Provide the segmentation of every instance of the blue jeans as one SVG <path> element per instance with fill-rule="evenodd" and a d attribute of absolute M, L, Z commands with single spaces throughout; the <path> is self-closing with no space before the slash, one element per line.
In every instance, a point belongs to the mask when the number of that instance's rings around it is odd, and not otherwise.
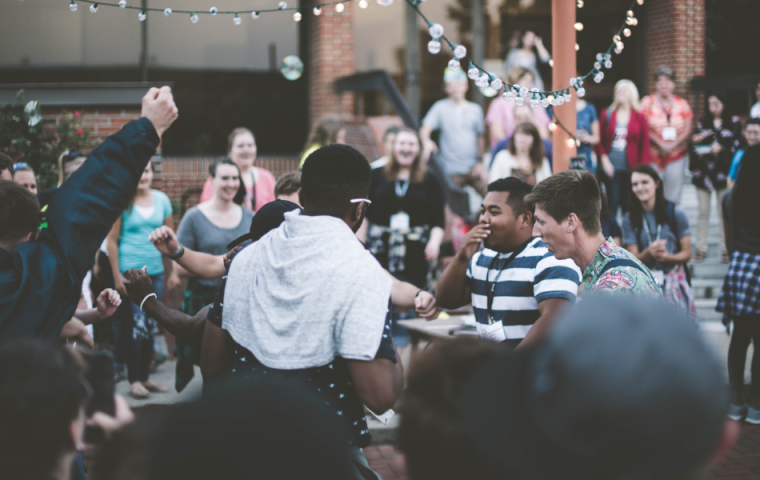
<path fill-rule="evenodd" d="M 631 172 L 627 170 L 623 171 L 615 169 L 614 178 L 609 178 L 606 174 L 602 173 L 603 179 L 607 193 L 608 204 L 611 212 L 616 217 L 618 208 L 620 206 L 624 215 L 629 209 L 629 203 L 631 192 Z"/>
<path fill-rule="evenodd" d="M 117 310 L 114 323 L 115 349 L 115 357 L 118 362 L 126 363 L 128 372 L 128 379 L 130 383 L 147 381 L 149 377 L 149 368 L 154 352 L 154 338 L 155 320 L 139 309 L 139 305 L 129 301 L 123 301 Z M 163 274 L 150 276 L 158 300 L 161 301 L 163 297 L 164 280 Z"/>

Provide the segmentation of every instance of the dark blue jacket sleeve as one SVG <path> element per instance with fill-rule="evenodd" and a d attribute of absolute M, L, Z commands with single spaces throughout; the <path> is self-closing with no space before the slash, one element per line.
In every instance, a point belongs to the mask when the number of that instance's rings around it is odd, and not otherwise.
<path fill-rule="evenodd" d="M 41 230 L 38 240 L 21 244 L 10 254 L 0 251 L 0 340 L 32 336 L 54 338 L 59 334 L 62 327 L 74 314 L 84 276 L 94 261 L 95 254 L 106 235 L 133 196 L 145 166 L 155 152 L 160 139 L 150 121 L 144 118 L 129 123 L 119 132 L 106 139 L 88 158 L 81 168 L 50 197 L 45 215 L 47 226 Z"/>

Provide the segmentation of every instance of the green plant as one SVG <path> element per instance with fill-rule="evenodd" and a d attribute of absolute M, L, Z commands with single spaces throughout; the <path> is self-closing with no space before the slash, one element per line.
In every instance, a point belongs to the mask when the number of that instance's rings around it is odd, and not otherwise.
<path fill-rule="evenodd" d="M 24 92 L 22 89 L 17 95 L 15 104 L 0 105 L 0 152 L 6 153 L 15 161 L 28 163 L 35 171 L 40 190 L 56 186 L 58 178 L 57 160 L 60 155 L 66 151 L 87 155 L 98 144 L 90 140 L 90 129 L 84 125 L 80 112 L 63 111 L 53 121 L 49 120 L 30 125 L 29 118 L 24 111 L 26 103 Z"/>

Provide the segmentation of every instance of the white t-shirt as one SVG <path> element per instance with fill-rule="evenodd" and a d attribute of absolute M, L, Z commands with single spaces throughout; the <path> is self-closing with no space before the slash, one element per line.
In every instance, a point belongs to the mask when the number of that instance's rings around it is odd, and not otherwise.
<path fill-rule="evenodd" d="M 760 101 L 756 102 L 751 109 L 751 110 L 750 114 L 751 118 L 760 118 Z"/>

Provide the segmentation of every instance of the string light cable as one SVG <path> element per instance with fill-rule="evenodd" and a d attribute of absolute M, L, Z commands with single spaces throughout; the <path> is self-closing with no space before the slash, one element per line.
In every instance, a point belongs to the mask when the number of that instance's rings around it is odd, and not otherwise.
<path fill-rule="evenodd" d="M 287 1 L 280 1 L 277 8 L 250 10 L 220 10 L 216 7 L 210 7 L 208 11 L 196 10 L 176 10 L 169 8 L 144 8 L 127 4 L 127 0 L 121 0 L 117 3 L 105 2 L 90 0 L 70 0 L 69 8 L 73 12 L 78 11 L 78 3 L 90 4 L 89 11 L 96 14 L 100 6 L 121 8 L 139 11 L 138 16 L 139 21 L 146 21 L 148 12 L 159 12 L 168 17 L 174 14 L 184 14 L 189 15 L 191 23 L 196 24 L 199 20 L 199 15 L 206 15 L 215 16 L 220 15 L 233 16 L 233 25 L 240 25 L 242 21 L 241 15 L 249 15 L 254 19 L 258 19 L 261 14 L 288 11 L 292 11 L 294 21 L 299 22 L 302 18 L 302 12 L 307 8 L 299 7 L 288 7 Z M 345 8 L 344 4 L 355 0 L 342 0 L 317 4 L 310 8 L 315 16 L 321 15 L 323 7 L 334 6 L 336 13 L 342 13 Z M 392 4 L 394 0 L 378 0 L 379 5 L 388 6 Z M 358 0 L 359 8 L 367 8 L 368 4 L 367 0 Z"/>
<path fill-rule="evenodd" d="M 460 69 L 462 60 L 468 60 L 467 76 L 474 82 L 477 87 L 483 88 L 489 86 L 498 92 L 503 89 L 502 97 L 506 101 L 513 101 L 519 106 L 524 104 L 527 99 L 532 109 L 541 106 L 545 108 L 550 106 L 558 107 L 572 100 L 572 90 L 580 98 L 585 96 L 584 82 L 591 76 L 597 84 L 604 79 L 603 69 L 612 69 L 612 51 L 616 54 L 622 53 L 624 46 L 621 35 L 629 38 L 632 33 L 630 27 L 638 25 L 638 21 L 633 10 L 636 5 L 643 5 L 644 0 L 633 0 L 626 14 L 626 19 L 613 38 L 612 44 L 605 52 L 597 53 L 593 68 L 585 75 L 570 78 L 569 86 L 557 90 L 541 91 L 536 88 L 530 89 L 507 83 L 494 74 L 485 70 L 468 57 L 466 47 L 452 43 L 444 34 L 443 26 L 428 19 L 420 10 L 419 5 L 423 0 L 405 0 L 427 24 L 432 38 L 428 44 L 428 51 L 432 54 L 438 54 L 441 50 L 441 41 L 445 42 L 453 52 L 454 57 L 448 62 L 449 70 L 456 71 Z M 577 144 L 577 139 L 571 135 L 571 139 Z M 579 9 L 583 4 L 579 1 Z"/>

